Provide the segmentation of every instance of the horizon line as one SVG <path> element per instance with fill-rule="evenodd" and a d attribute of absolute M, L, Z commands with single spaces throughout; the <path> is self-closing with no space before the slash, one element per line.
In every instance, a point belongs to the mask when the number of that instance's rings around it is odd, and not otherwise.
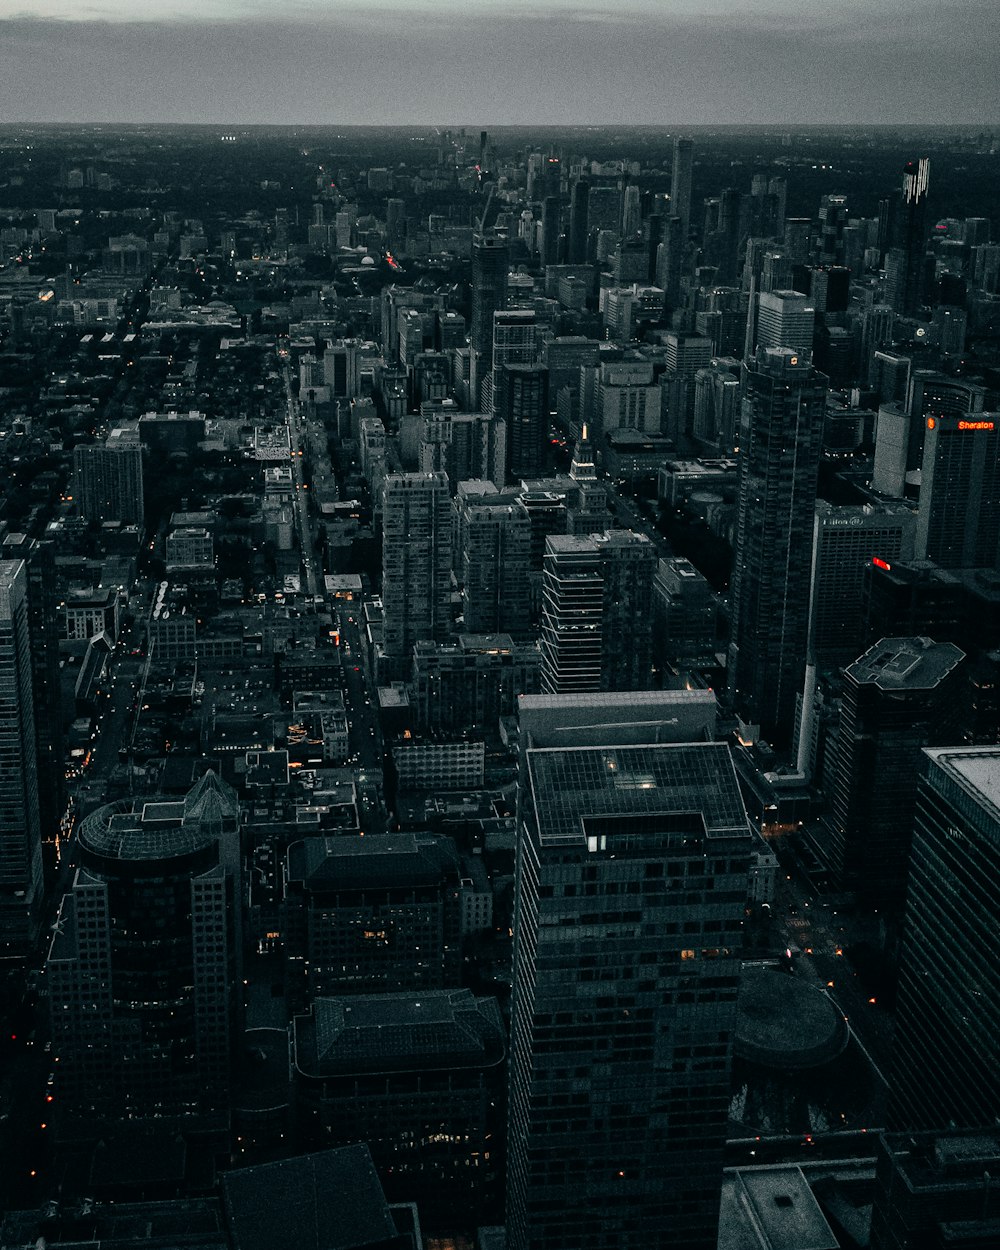
<path fill-rule="evenodd" d="M 924 123 L 904 121 L 808 122 L 756 122 L 734 121 L 700 122 L 480 122 L 413 121 L 381 122 L 238 121 L 230 119 L 195 121 L 190 120 L 56 119 L 52 118 L 38 119 L 17 118 L 0 120 L 0 130 L 21 126 L 47 126 L 73 128 L 112 127 L 233 128 L 245 130 L 280 129 L 405 130 L 528 130 L 586 130 L 591 131 L 640 130 L 663 131 L 727 130 L 796 132 L 801 131 L 913 130 L 926 131 L 946 131 L 960 129 L 1000 130 L 1000 119 L 991 122 L 978 120 Z"/>

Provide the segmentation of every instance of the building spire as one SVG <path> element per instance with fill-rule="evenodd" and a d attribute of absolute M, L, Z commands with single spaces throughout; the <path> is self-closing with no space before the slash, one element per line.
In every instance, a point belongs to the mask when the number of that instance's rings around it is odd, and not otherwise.
<path fill-rule="evenodd" d="M 589 439 L 587 423 L 583 423 L 579 438 L 575 445 L 570 468 L 570 476 L 575 480 L 584 480 L 597 481 L 597 476 L 596 464 L 594 460 Z"/>

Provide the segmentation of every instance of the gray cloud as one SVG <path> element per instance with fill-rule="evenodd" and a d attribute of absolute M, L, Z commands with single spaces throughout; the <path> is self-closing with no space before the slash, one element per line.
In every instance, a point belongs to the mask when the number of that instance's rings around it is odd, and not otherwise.
<path fill-rule="evenodd" d="M 5 120 L 188 121 L 283 123 L 697 124 L 754 123 L 988 123 L 997 119 L 994 50 L 1000 43 L 1000 7 L 976 0 L 913 4 L 893 17 L 877 5 L 835 4 L 714 17 L 624 6 L 584 4 L 543 14 L 538 7 L 456 11 L 427 4 L 341 9 L 316 16 L 307 0 L 282 20 L 60 21 L 29 18 L 0 19 L 0 118 Z"/>

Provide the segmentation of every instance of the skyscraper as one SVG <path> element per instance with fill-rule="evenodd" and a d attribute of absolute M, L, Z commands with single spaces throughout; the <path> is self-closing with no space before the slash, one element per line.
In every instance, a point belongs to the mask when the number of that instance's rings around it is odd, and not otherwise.
<path fill-rule="evenodd" d="M 58 1110 L 64 1131 L 98 1130 L 100 1122 L 180 1116 L 198 1120 L 226 1110 L 241 1004 L 237 991 L 240 978 L 239 806 L 234 791 L 208 771 L 181 802 L 124 799 L 96 810 L 82 821 L 78 837 L 79 866 L 62 903 L 47 962 L 54 1051 L 59 1060 Z"/>
<path fill-rule="evenodd" d="M 605 485 L 599 480 L 590 442 L 588 427 L 584 422 L 579 439 L 575 445 L 569 475 L 575 485 L 569 500 L 568 531 L 575 535 L 584 535 L 602 532 L 608 527 L 607 491 Z"/>
<path fill-rule="evenodd" d="M 63 715 L 59 691 L 60 680 L 59 657 L 60 621 L 56 603 L 54 546 L 19 533 L 10 533 L 3 539 L 2 552 L 5 559 L 25 561 L 27 580 L 28 628 L 32 668 L 31 679 L 35 730 L 40 826 L 43 844 L 54 844 L 66 803 Z"/>
<path fill-rule="evenodd" d="M 539 332 L 533 311 L 524 309 L 496 310 L 492 320 L 492 364 L 490 374 L 484 377 L 480 398 L 482 411 L 498 415 L 500 372 L 504 366 L 514 364 L 533 364 L 538 360 L 539 344 Z"/>
<path fill-rule="evenodd" d="M 541 640 L 542 660 L 541 689 L 547 693 L 570 693 L 603 690 L 646 689 L 650 680 L 652 633 L 652 585 L 656 568 L 656 549 L 646 535 L 620 529 L 593 536 L 553 535 L 547 539 L 544 559 Z"/>
<path fill-rule="evenodd" d="M 540 260 L 543 267 L 556 264 L 559 258 L 559 248 L 561 224 L 562 207 L 560 199 L 556 196 L 547 196 L 543 203 L 541 243 L 540 244 Z"/>
<path fill-rule="evenodd" d="M 678 137 L 674 139 L 671 184 L 671 211 L 680 218 L 682 223 L 682 237 L 686 241 L 690 233 L 692 198 L 693 141 L 682 137 Z"/>
<path fill-rule="evenodd" d="M 531 631 L 531 589 L 529 579 L 531 536 L 531 525 L 526 510 L 519 504 L 491 504 L 487 501 L 466 499 L 460 503 L 458 514 L 458 549 L 456 567 L 463 591 L 464 628 L 466 633 L 483 634 L 506 633 L 519 640 L 525 639 Z"/>
<path fill-rule="evenodd" d="M 779 291 L 762 291 L 758 297 L 756 345 L 760 348 L 790 349 L 795 353 L 807 356 L 811 354 L 815 324 L 815 309 L 809 297 L 797 291 L 783 290 Z"/>
<path fill-rule="evenodd" d="M 739 968 L 736 952 L 745 901 L 750 839 L 729 749 L 719 744 L 527 749 L 523 755 L 515 897 L 512 1021 L 508 1121 L 507 1233 L 510 1250 L 639 1250 L 668 1245 L 674 1250 L 715 1250 Z"/>
<path fill-rule="evenodd" d="M 923 765 L 922 748 L 956 742 L 959 736 L 963 652 L 951 642 L 936 643 L 926 638 L 884 638 L 844 669 L 842 703 L 833 764 L 831 846 L 827 861 L 843 889 L 856 890 L 870 907 L 900 919 L 905 895 L 917 778 Z"/>
<path fill-rule="evenodd" d="M 1000 1233 L 1000 1193 L 994 1181 L 1000 1166 L 1000 1138 L 993 1127 L 976 1132 L 960 1129 L 883 1135 L 879 1143 L 875 1171 L 875 1196 L 871 1212 L 871 1250 L 923 1250 L 930 1247 L 952 1250 L 993 1250 Z"/>
<path fill-rule="evenodd" d="M 621 227 L 623 237 L 631 237 L 641 232 L 642 224 L 640 198 L 640 190 L 637 183 L 630 183 L 625 187 L 623 203 L 623 213 Z"/>
<path fill-rule="evenodd" d="M 414 641 L 423 640 L 444 641 L 450 633 L 451 523 L 451 511 L 447 475 L 440 471 L 426 473 L 388 474 L 383 481 L 383 571 L 384 653 L 390 667 L 401 676 L 409 669 Z"/>
<path fill-rule="evenodd" d="M 37 935 L 43 886 L 41 838 L 28 606 L 28 577 L 25 561 L 1 560 L 0 565 L 0 773 L 0 954 L 20 956 L 28 952 Z"/>
<path fill-rule="evenodd" d="M 550 411 L 549 402 L 548 373 L 544 366 L 535 364 L 512 364 L 502 366 L 499 372 L 499 383 L 494 405 L 496 419 L 505 423 L 506 479 L 511 480 L 539 477 L 544 473 Z"/>
<path fill-rule="evenodd" d="M 795 351 L 777 349 L 760 351 L 755 362 L 744 369 L 740 437 L 740 456 L 734 568 L 731 586 L 732 628 L 729 662 L 730 694 L 746 721 L 759 724 L 770 738 L 783 743 L 791 732 L 796 694 L 801 690 L 806 653 L 813 514 L 825 408 L 826 381 Z"/>
<path fill-rule="evenodd" d="M 542 653 L 541 689 L 549 694 L 600 690 L 602 652 L 603 583 L 596 545 L 588 538 L 565 535 L 553 535 L 547 538 L 543 565 L 541 647 Z"/>
<path fill-rule="evenodd" d="M 662 240 L 658 245 L 656 253 L 655 281 L 664 291 L 665 304 L 668 310 L 676 308 L 680 299 L 680 282 L 685 241 L 684 224 L 681 218 L 675 214 L 667 217 L 662 223 Z"/>
<path fill-rule="evenodd" d="M 573 185 L 570 202 L 570 222 L 568 258 L 570 264 L 582 264 L 587 262 L 588 236 L 589 231 L 588 216 L 588 205 L 590 189 L 589 181 L 580 177 Z"/>
<path fill-rule="evenodd" d="M 971 413 L 967 416 L 947 415 L 926 417 L 917 527 L 916 551 L 918 558 L 931 559 L 944 568 L 995 568 L 1000 566 L 1000 413 Z"/>
<path fill-rule="evenodd" d="M 815 508 L 810 651 L 820 669 L 848 664 L 859 656 L 865 640 L 861 595 L 866 568 L 873 557 L 890 563 L 913 558 L 914 518 L 911 510 L 903 505 L 875 504 L 835 506 L 818 499 Z"/>
<path fill-rule="evenodd" d="M 886 301 L 896 313 L 909 317 L 914 316 L 923 302 L 923 280 L 928 224 L 929 157 L 907 162 L 904 168 L 900 197 L 893 207 L 891 226 L 892 245 L 886 254 Z"/>
<path fill-rule="evenodd" d="M 928 749 L 926 768 L 919 785 L 899 979 L 893 1065 L 890 1071 L 887 1128 L 896 1131 L 993 1126 L 1000 1101 L 1000 969 L 988 956 L 996 937 L 996 901 L 1000 872 L 1000 748 L 955 748 Z"/>
<path fill-rule="evenodd" d="M 472 379 L 473 397 L 478 406 L 479 393 L 483 380 L 492 368 L 493 338 L 493 313 L 506 307 L 508 278 L 509 250 L 506 241 L 487 233 L 476 233 L 472 245 L 472 294 L 470 330 L 473 374 Z"/>
<path fill-rule="evenodd" d="M 142 448 L 137 442 L 101 445 L 78 445 L 74 450 L 74 495 L 80 515 L 89 521 L 115 521 L 142 526 L 144 517 L 142 462 Z"/>

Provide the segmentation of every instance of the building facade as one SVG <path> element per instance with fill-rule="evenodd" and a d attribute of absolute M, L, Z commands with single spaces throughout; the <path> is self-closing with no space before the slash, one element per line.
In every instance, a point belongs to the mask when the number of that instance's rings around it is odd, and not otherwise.
<path fill-rule="evenodd" d="M 79 825 L 79 865 L 62 903 L 47 960 L 54 1054 L 59 1059 L 58 1112 L 64 1134 L 95 1129 L 102 1122 L 170 1117 L 205 1121 L 227 1112 L 235 1043 L 242 1013 L 238 835 L 239 809 L 234 791 L 209 771 L 181 801 L 119 800 L 92 813 Z"/>
<path fill-rule="evenodd" d="M 732 628 L 729 663 L 730 694 L 744 720 L 760 725 L 764 733 L 779 744 L 789 737 L 793 722 L 796 695 L 801 691 L 806 654 L 813 515 L 825 409 L 826 381 L 802 356 L 788 348 L 762 351 L 744 372 L 734 570 L 731 586 Z"/>
<path fill-rule="evenodd" d="M 142 461 L 142 449 L 140 444 L 81 446 L 74 447 L 74 497 L 80 514 L 88 521 L 114 521 L 142 526 L 144 521 L 144 507 Z"/>
<path fill-rule="evenodd" d="M 856 890 L 868 905 L 898 920 L 905 900 L 916 789 L 925 747 L 953 743 L 959 739 L 964 652 L 951 643 L 936 643 L 926 638 L 884 638 L 844 669 L 842 702 L 832 768 L 833 853 L 829 864 L 843 887 Z"/>
<path fill-rule="evenodd" d="M 447 475 L 440 471 L 423 474 L 388 474 L 383 481 L 383 565 L 384 651 L 388 661 L 408 665 L 414 643 L 419 640 L 445 640 L 451 629 L 450 583 L 452 554 L 451 535 L 451 510 Z"/>
<path fill-rule="evenodd" d="M 541 638 L 541 690 L 546 693 L 580 693 L 599 690 L 635 690 L 649 687 L 652 649 L 652 589 L 656 566 L 656 549 L 647 536 L 628 531 L 612 530 L 594 536 L 556 535 L 548 537 L 544 561 Z"/>
<path fill-rule="evenodd" d="M 673 1250 L 716 1250 L 739 964 L 736 948 L 746 895 L 750 842 L 745 812 L 727 747 L 718 744 L 540 749 L 523 752 L 515 894 L 513 998 L 508 1114 L 507 1237 L 511 1250 L 643 1250 L 665 1244 Z"/>
<path fill-rule="evenodd" d="M 27 566 L 23 560 L 1 560 L 0 565 L 0 951 L 9 956 L 24 956 L 37 938 L 43 887 L 40 813 L 29 622 Z"/>
<path fill-rule="evenodd" d="M 997 568 L 1000 564 L 1000 414 L 981 412 L 964 416 L 948 415 L 924 417 L 925 428 L 917 527 L 917 557 L 931 560 L 943 568 Z"/>
<path fill-rule="evenodd" d="M 1000 871 L 1000 748 L 929 748 L 918 792 L 911 854 L 906 916 L 900 962 L 894 1042 L 886 1121 L 889 1131 L 909 1132 L 953 1126 L 959 1129 L 993 1127 L 1000 1100 L 1000 971 L 995 961 L 984 957 L 996 934 L 995 900 Z"/>

